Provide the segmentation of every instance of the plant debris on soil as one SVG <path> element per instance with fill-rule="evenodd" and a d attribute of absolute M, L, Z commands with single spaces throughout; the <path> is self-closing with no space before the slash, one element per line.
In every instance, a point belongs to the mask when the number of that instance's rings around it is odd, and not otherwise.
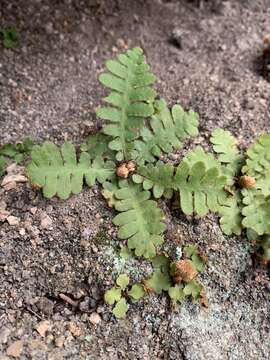
<path fill-rule="evenodd" d="M 215 216 L 209 215 L 202 219 L 188 218 L 164 204 L 167 222 L 166 242 L 162 249 L 176 259 L 186 244 L 196 244 L 208 258 L 206 271 L 199 275 L 208 299 L 208 308 L 187 301 L 173 311 L 166 297 L 152 295 L 131 305 L 125 320 L 117 321 L 103 299 L 104 292 L 113 286 L 116 277 L 124 271 L 135 283 L 150 275 L 151 267 L 143 261 L 135 258 L 124 258 L 119 255 L 120 246 L 125 245 L 116 238 L 116 229 L 112 224 L 112 212 L 100 195 L 98 187 L 84 188 L 83 192 L 64 202 L 54 198 L 45 200 L 38 189 L 32 189 L 26 181 L 16 181 L 24 173 L 18 165 L 11 165 L 13 180 L 0 188 L 0 359 L 110 359 L 267 360 L 269 355 L 270 307 L 270 291 L 269 272 L 254 257 L 252 244 L 244 237 L 227 237 L 222 234 Z M 198 144 L 205 147 L 211 131 L 218 127 L 229 130 L 238 138 L 241 148 L 245 149 L 261 132 L 269 132 L 270 118 L 270 79 L 263 75 L 258 67 L 265 53 L 263 40 L 269 32 L 270 9 L 268 0 L 248 1 L 237 0 L 217 1 L 160 0 L 144 1 L 97 0 L 27 1 L 2 0 L 0 9 L 1 27 L 14 26 L 19 34 L 16 46 L 9 49 L 0 44 L 0 85 L 1 97 L 0 120 L 0 144 L 15 143 L 29 136 L 37 142 L 47 139 L 60 144 L 67 139 L 77 144 L 102 126 L 95 116 L 95 108 L 104 94 L 97 75 L 104 69 L 104 60 L 131 47 L 140 46 L 144 49 L 151 67 L 160 80 L 157 85 L 159 92 L 171 103 L 179 103 L 186 109 L 192 108 L 200 114 L 200 135 L 183 149 L 169 156 L 171 161 L 178 163 L 187 151 Z"/>

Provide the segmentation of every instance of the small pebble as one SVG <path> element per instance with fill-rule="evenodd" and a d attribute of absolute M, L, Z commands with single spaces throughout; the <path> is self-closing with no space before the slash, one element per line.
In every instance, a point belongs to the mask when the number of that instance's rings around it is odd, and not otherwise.
<path fill-rule="evenodd" d="M 92 313 L 89 317 L 89 321 L 94 325 L 96 325 L 100 323 L 101 322 L 101 318 L 100 315 L 94 312 L 95 313 Z"/>
<path fill-rule="evenodd" d="M 41 222 L 40 224 L 43 229 L 47 229 L 51 227 L 52 226 L 52 222 L 51 218 L 47 215 L 46 214 L 43 218 L 42 216 Z"/>
<path fill-rule="evenodd" d="M 14 226 L 19 225 L 20 221 L 21 220 L 17 217 L 11 215 L 6 218 L 8 219 L 6 219 L 9 224 L 9 225 Z"/>

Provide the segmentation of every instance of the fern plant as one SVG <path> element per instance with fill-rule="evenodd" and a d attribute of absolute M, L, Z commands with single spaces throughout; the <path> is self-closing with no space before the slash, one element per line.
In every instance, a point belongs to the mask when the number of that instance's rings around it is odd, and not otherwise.
<path fill-rule="evenodd" d="M 153 269 L 153 273 L 149 278 L 141 280 L 141 282 L 133 284 L 131 288 L 129 285 L 130 279 L 126 274 L 120 274 L 116 280 L 116 285 L 105 292 L 104 299 L 108 305 L 114 305 L 113 314 L 118 318 L 124 318 L 129 306 L 127 301 L 136 302 L 152 293 L 161 294 L 167 292 L 173 306 L 184 301 L 185 298 L 191 297 L 195 300 L 199 299 L 205 304 L 207 300 L 205 296 L 203 287 L 196 279 L 199 273 L 205 270 L 205 262 L 200 255 L 195 245 L 189 245 L 185 247 L 183 252 L 184 258 L 177 261 L 172 261 L 164 254 L 155 256 L 151 261 Z"/>
<path fill-rule="evenodd" d="M 174 105 L 170 108 L 164 99 L 156 99 L 156 91 L 152 88 L 155 78 L 146 62 L 142 49 L 135 48 L 106 63 L 107 71 L 100 75 L 100 82 L 111 91 L 103 100 L 110 105 L 97 108 L 96 114 L 105 122 L 101 132 L 91 136 L 82 144 L 78 155 L 72 143 L 66 142 L 60 148 L 49 142 L 34 146 L 32 153 L 32 159 L 27 168 L 27 173 L 32 184 L 42 189 L 44 196 L 50 198 L 56 195 L 62 200 L 80 192 L 84 183 L 91 187 L 96 181 L 103 187 L 102 193 L 110 207 L 114 207 L 118 213 L 112 221 L 119 228 L 118 237 L 126 241 L 129 250 L 152 261 L 154 269 L 153 278 L 148 280 L 148 288 L 157 283 L 156 293 L 169 290 L 172 297 L 181 297 L 183 292 L 197 298 L 201 288 L 194 280 L 185 288 L 174 287 L 175 283 L 168 280 L 170 275 L 162 267 L 154 268 L 157 257 L 157 247 L 163 243 L 165 227 L 163 211 L 159 208 L 157 200 L 161 198 L 171 199 L 174 193 L 179 200 L 179 207 L 188 217 L 194 214 L 204 216 L 211 211 L 219 215 L 221 228 L 226 235 L 239 234 L 245 228 L 250 238 L 257 238 L 262 259 L 269 262 L 270 215 L 270 134 L 261 136 L 255 144 L 244 154 L 238 151 L 236 139 L 226 130 L 218 129 L 214 131 L 210 139 L 215 155 L 206 152 L 199 146 L 188 153 L 176 167 L 160 160 L 161 155 L 169 153 L 182 147 L 184 139 L 198 135 L 198 115 L 192 111 L 184 111 L 180 105 Z M 122 301 L 117 307 L 116 313 L 126 311 L 127 306 L 117 288 L 113 292 L 117 293 L 116 302 Z M 197 254 L 190 255 L 195 259 Z"/>
<path fill-rule="evenodd" d="M 167 180 L 174 178 L 173 169 L 170 165 L 163 164 L 158 161 L 160 155 L 181 147 L 185 139 L 198 134 L 198 115 L 192 111 L 186 112 L 178 105 L 174 105 L 170 111 L 164 99 L 157 100 L 155 91 L 151 86 L 155 78 L 145 60 L 142 49 L 135 48 L 106 62 L 107 72 L 100 75 L 100 82 L 113 91 L 104 100 L 111 105 L 97 108 L 96 115 L 105 121 L 102 131 L 86 140 L 81 147 L 81 153 L 78 160 L 73 144 L 67 143 L 63 144 L 61 149 L 49 142 L 39 146 L 35 146 L 32 153 L 32 160 L 26 169 L 31 182 L 36 186 L 42 188 L 45 197 L 50 198 L 55 195 L 62 199 L 66 199 L 72 194 L 81 192 L 83 181 L 90 187 L 97 181 L 103 186 L 103 193 L 110 203 L 119 213 L 112 222 L 119 227 L 118 235 L 120 239 L 127 239 L 129 249 L 134 250 L 136 255 L 151 258 L 156 255 L 156 247 L 164 242 L 163 234 L 166 227 L 163 222 L 164 214 L 152 197 L 152 187 L 155 198 L 171 195 L 174 187 Z M 153 169 L 157 177 L 147 182 L 146 174 L 147 170 L 151 178 Z M 168 173 L 164 179 L 161 168 Z"/>

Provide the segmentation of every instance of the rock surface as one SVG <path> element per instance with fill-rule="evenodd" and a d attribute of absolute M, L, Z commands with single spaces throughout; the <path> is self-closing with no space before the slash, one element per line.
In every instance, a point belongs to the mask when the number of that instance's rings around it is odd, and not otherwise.
<path fill-rule="evenodd" d="M 251 244 L 243 237 L 223 237 L 214 215 L 196 221 L 166 207 L 168 229 L 165 248 L 172 253 L 189 243 L 197 243 L 209 259 L 207 271 L 200 277 L 209 298 L 209 306 L 206 310 L 195 304 L 187 302 L 173 313 L 165 296 L 153 296 L 131 305 L 126 320 L 116 321 L 102 299 L 104 290 L 112 286 L 116 275 L 125 269 L 134 281 L 146 276 L 151 270 L 146 262 L 131 259 L 124 262 L 114 249 L 120 244 L 116 237 L 116 230 L 112 225 L 112 212 L 101 198 L 98 187 L 84 188 L 82 193 L 64 202 L 57 199 L 45 200 L 37 190 L 24 183 L 19 182 L 10 189 L 0 188 L 1 210 L 0 235 L 0 358 L 7 359 L 9 355 L 25 359 L 102 359 L 265 360 L 269 358 L 270 305 L 269 298 L 269 278 L 266 270 L 253 260 Z M 270 83 L 259 73 L 263 38 L 269 31 L 270 6 L 268 0 L 248 1 L 235 0 L 219 1 L 135 1 L 74 0 L 54 1 L 26 1 L 2 0 L 0 14 L 3 24 L 15 24 L 19 34 L 19 45 L 13 49 L 0 49 L 0 76 L 1 98 L 0 121 L 0 143 L 14 142 L 29 135 L 40 141 L 48 139 L 60 144 L 67 138 L 78 144 L 88 134 L 100 126 L 93 109 L 101 103 L 104 91 L 96 78 L 104 67 L 104 61 L 128 46 L 143 46 L 153 70 L 158 77 L 157 90 L 171 103 L 179 102 L 184 108 L 192 108 L 200 113 L 200 136 L 183 150 L 173 154 L 173 160 L 177 162 L 188 148 L 196 144 L 206 145 L 211 131 L 218 126 L 232 131 L 238 138 L 240 146 L 244 148 L 262 131 L 270 131 Z M 178 34 L 178 47 L 170 40 L 172 34 Z M 51 324 L 42 328 L 39 336 L 40 324 Z M 8 215 L 12 221 L 5 221 Z"/>

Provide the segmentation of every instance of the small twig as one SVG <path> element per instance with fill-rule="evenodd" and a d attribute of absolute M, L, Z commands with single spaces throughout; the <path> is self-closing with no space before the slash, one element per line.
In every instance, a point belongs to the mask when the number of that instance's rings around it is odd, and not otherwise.
<path fill-rule="evenodd" d="M 30 308 L 29 307 L 25 307 L 27 308 L 25 309 L 34 315 L 41 320 L 43 320 L 43 318 L 38 314 Z"/>
<path fill-rule="evenodd" d="M 64 294 L 60 293 L 59 296 L 62 300 L 74 307 L 77 307 L 78 305 L 79 304 L 75 301 L 71 299 L 71 298 Z"/>

